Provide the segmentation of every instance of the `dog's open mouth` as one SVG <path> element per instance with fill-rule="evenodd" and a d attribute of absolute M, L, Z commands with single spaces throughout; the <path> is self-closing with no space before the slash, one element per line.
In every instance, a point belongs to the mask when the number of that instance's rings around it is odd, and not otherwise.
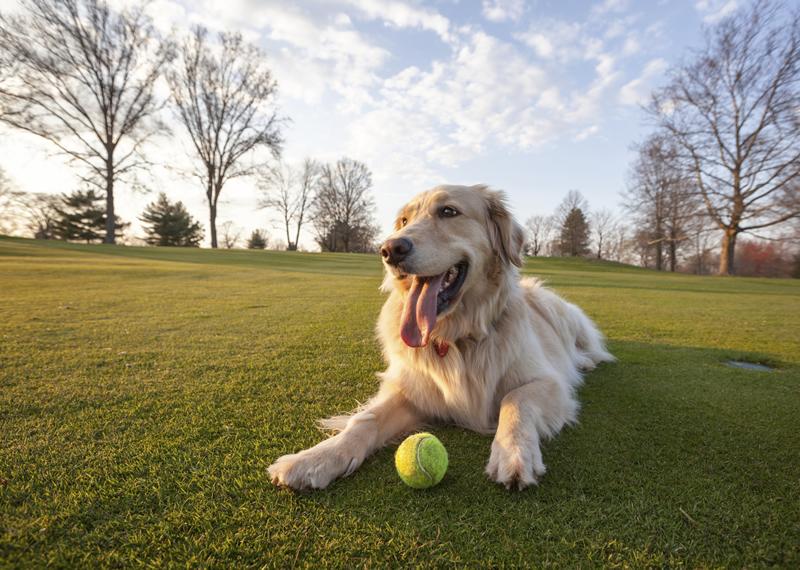
<path fill-rule="evenodd" d="M 448 310 L 458 295 L 465 280 L 469 264 L 465 262 L 460 262 L 441 274 L 430 276 L 411 275 L 411 284 L 404 307 L 401 324 L 401 336 L 404 342 L 410 347 L 423 347 L 427 345 L 432 331 L 436 323 L 437 316 Z"/>

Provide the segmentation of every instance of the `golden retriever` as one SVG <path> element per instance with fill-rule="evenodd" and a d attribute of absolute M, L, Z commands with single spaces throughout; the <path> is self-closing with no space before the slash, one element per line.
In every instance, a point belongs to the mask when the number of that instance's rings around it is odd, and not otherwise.
<path fill-rule="evenodd" d="M 281 457 L 267 469 L 274 484 L 297 489 L 325 489 L 335 478 L 350 475 L 368 456 L 383 445 L 430 422 L 448 422 L 494 436 L 486 471 L 490 479 L 509 488 L 522 488 L 535 483 L 545 472 L 539 441 L 557 434 L 564 425 L 575 422 L 579 405 L 574 394 L 584 372 L 600 362 L 613 360 L 596 325 L 575 305 L 570 304 L 532 278 L 520 279 L 518 269 L 523 263 L 524 232 L 509 213 L 503 193 L 481 186 L 438 186 L 415 197 L 398 214 L 394 232 L 380 248 L 386 273 L 381 289 L 388 294 L 376 327 L 387 365 L 377 394 L 353 414 L 324 420 L 321 425 L 338 433 L 309 449 Z"/>

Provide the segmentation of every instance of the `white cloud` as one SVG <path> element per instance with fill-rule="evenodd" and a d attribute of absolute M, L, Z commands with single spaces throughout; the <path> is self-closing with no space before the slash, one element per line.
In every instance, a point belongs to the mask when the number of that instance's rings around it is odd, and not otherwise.
<path fill-rule="evenodd" d="M 640 77 L 629 82 L 622 87 L 619 93 L 619 101 L 626 105 L 636 105 L 643 104 L 648 100 L 653 79 L 662 74 L 667 68 L 667 62 L 660 58 L 656 58 L 647 63 Z"/>
<path fill-rule="evenodd" d="M 541 33 L 529 33 L 525 38 L 525 42 L 532 47 L 539 56 L 546 59 L 553 57 L 555 50 L 553 43 L 547 36 Z"/>
<path fill-rule="evenodd" d="M 191 5 L 196 8 L 189 17 L 213 29 L 247 29 L 258 38 L 262 37 L 272 43 L 267 46 L 267 57 L 278 79 L 280 96 L 299 99 L 307 103 L 319 103 L 330 90 L 341 96 L 345 108 L 353 108 L 369 100 L 371 90 L 377 83 L 376 72 L 389 58 L 389 52 L 373 43 L 354 27 L 349 16 L 342 13 L 335 13 L 326 18 L 323 12 L 314 13 L 276 0 L 229 0 L 224 4 L 210 0 Z"/>
<path fill-rule="evenodd" d="M 352 24 L 351 18 L 345 13 L 338 13 L 334 18 L 335 23 L 340 26 L 348 26 Z"/>
<path fill-rule="evenodd" d="M 629 0 L 604 0 L 603 2 L 594 6 L 592 10 L 592 14 L 598 15 L 615 12 L 623 12 L 628 8 Z"/>
<path fill-rule="evenodd" d="M 715 23 L 734 13 L 738 7 L 738 0 L 697 0 L 695 3 L 695 8 L 700 13 L 703 18 L 704 22 L 711 24 Z"/>
<path fill-rule="evenodd" d="M 588 139 L 599 131 L 599 125 L 591 125 L 578 133 L 573 139 L 577 141 L 582 141 Z"/>
<path fill-rule="evenodd" d="M 542 19 L 532 26 L 525 32 L 515 34 L 515 38 L 529 46 L 541 57 L 547 59 L 557 59 L 561 61 L 567 61 L 582 57 L 586 40 L 585 31 L 581 23 L 550 19 Z"/>
<path fill-rule="evenodd" d="M 622 48 L 622 53 L 627 56 L 636 54 L 640 51 L 641 47 L 639 42 L 635 35 L 631 34 L 626 37 L 624 44 Z"/>
<path fill-rule="evenodd" d="M 382 21 L 400 28 L 417 28 L 434 32 L 445 42 L 453 40 L 450 30 L 450 23 L 448 19 L 436 11 L 394 0 L 342 0 L 347 4 L 358 10 L 367 18 Z"/>
<path fill-rule="evenodd" d="M 524 0 L 483 0 L 482 5 L 482 12 L 485 18 L 494 22 L 512 21 L 517 20 L 522 16 L 525 10 L 525 4 Z"/>
<path fill-rule="evenodd" d="M 570 85 L 576 80 L 564 81 L 569 72 L 561 66 L 544 67 L 516 44 L 503 41 L 483 32 L 476 32 L 454 49 L 450 57 L 435 61 L 425 70 L 413 65 L 384 80 L 379 93 L 350 127 L 346 150 L 370 163 L 383 180 L 433 181 L 439 169 L 455 167 L 479 156 L 489 148 L 501 147 L 517 151 L 532 150 L 559 138 L 583 140 L 600 131 L 597 121 L 604 99 L 619 77 L 615 57 L 593 42 L 577 46 L 567 55 L 594 63 L 594 72 L 584 84 Z M 578 27 L 562 27 L 577 35 Z M 563 83 L 569 88 L 562 90 L 558 83 Z"/>
<path fill-rule="evenodd" d="M 624 19 L 615 19 L 608 23 L 605 30 L 604 35 L 604 39 L 613 39 L 622 36 L 626 31 L 629 27 L 627 23 Z"/>
<path fill-rule="evenodd" d="M 179 26 L 186 19 L 186 11 L 183 6 L 170 0 L 156 0 L 146 5 L 146 13 L 152 18 L 154 26 L 162 33 L 168 33 L 174 28 Z"/>

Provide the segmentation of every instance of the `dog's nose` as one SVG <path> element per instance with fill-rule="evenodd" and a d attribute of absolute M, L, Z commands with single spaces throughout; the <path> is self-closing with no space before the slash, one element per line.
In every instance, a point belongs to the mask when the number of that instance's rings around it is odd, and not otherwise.
<path fill-rule="evenodd" d="M 403 238 L 389 239 L 383 244 L 380 250 L 382 256 L 386 262 L 392 265 L 396 265 L 406 258 L 413 248 L 413 244 L 409 239 Z"/>

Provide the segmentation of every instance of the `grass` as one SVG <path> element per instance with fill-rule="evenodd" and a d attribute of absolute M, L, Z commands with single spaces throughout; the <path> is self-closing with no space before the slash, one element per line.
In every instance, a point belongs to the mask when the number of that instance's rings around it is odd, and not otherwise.
<path fill-rule="evenodd" d="M 800 566 L 800 282 L 665 275 L 618 265 L 571 260 L 528 260 L 525 272 L 544 276 L 561 294 L 583 306 L 605 331 L 619 362 L 591 372 L 581 392 L 581 422 L 544 446 L 548 473 L 539 487 L 512 494 L 490 483 L 482 473 L 491 439 L 449 426 L 434 430 L 448 448 L 452 466 L 441 485 L 423 492 L 404 487 L 394 472 L 392 447 L 375 454 L 356 474 L 323 492 L 296 494 L 270 486 L 265 469 L 274 458 L 318 442 L 314 419 L 349 410 L 375 391 L 381 359 L 371 331 L 381 303 L 379 262 L 372 256 L 106 247 L 0 239 L 0 567 L 190 566 L 313 567 L 323 566 L 751 567 Z M 775 365 L 773 373 L 738 370 L 723 365 L 731 357 Z"/>

